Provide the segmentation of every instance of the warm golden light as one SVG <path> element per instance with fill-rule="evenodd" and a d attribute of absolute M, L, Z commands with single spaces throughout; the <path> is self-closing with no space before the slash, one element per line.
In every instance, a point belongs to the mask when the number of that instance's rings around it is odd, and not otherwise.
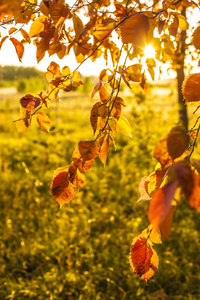
<path fill-rule="evenodd" d="M 152 45 L 150 45 L 150 44 L 146 46 L 144 50 L 144 54 L 145 58 L 155 58 L 155 50 Z"/>

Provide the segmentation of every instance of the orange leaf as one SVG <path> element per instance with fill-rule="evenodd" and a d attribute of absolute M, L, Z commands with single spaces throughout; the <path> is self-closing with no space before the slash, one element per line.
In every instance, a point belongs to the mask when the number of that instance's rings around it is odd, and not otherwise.
<path fill-rule="evenodd" d="M 194 48 L 200 49 L 200 26 L 198 26 L 195 30 L 193 34 L 193 45 L 196 47 Z"/>
<path fill-rule="evenodd" d="M 104 165 L 105 167 L 106 163 L 107 157 L 109 149 L 109 136 L 107 136 L 107 137 L 104 141 L 101 147 L 100 146 L 100 150 L 99 157 L 101 161 Z"/>
<path fill-rule="evenodd" d="M 160 226 L 160 230 L 162 234 L 162 236 L 167 238 L 169 236 L 170 232 L 171 224 L 172 224 L 173 216 L 177 206 L 173 205 L 171 205 L 169 210 L 165 218 L 161 224 Z"/>
<path fill-rule="evenodd" d="M 190 195 L 189 202 L 190 206 L 196 209 L 197 212 L 200 212 L 200 175 L 193 174 L 194 178 L 194 185 L 191 196 Z"/>
<path fill-rule="evenodd" d="M 184 126 L 180 125 L 179 125 L 172 128 L 167 137 L 167 148 L 169 153 L 172 158 L 172 159 L 176 159 L 176 158 L 181 156 L 188 147 L 189 145 L 189 136 Z"/>
<path fill-rule="evenodd" d="M 97 82 L 93 88 L 91 95 L 91 98 L 93 98 L 98 90 L 99 90 L 100 86 L 101 86 L 102 80 L 101 80 Z"/>
<path fill-rule="evenodd" d="M 105 102 L 109 100 L 110 96 L 110 94 L 104 86 L 105 85 L 101 84 L 99 90 L 100 100 L 103 102 Z"/>
<path fill-rule="evenodd" d="M 139 238 L 137 237 L 133 240 L 131 248 L 130 257 L 130 262 L 134 272 L 139 275 L 139 277 L 147 283 L 148 279 L 152 277 L 154 275 L 155 271 L 158 267 L 158 258 L 157 254 L 153 248 L 152 247 L 147 238 L 143 237 L 142 238 L 140 234 Z"/>
<path fill-rule="evenodd" d="M 97 128 L 98 114 L 98 110 L 99 106 L 101 103 L 102 102 L 99 102 L 95 103 L 91 110 L 90 117 L 90 122 L 93 129 L 95 135 L 95 133 Z"/>
<path fill-rule="evenodd" d="M 46 131 L 49 132 L 50 128 L 50 121 L 48 116 L 43 112 L 37 111 L 39 112 L 36 112 L 37 117 L 37 121 L 40 127 Z"/>
<path fill-rule="evenodd" d="M 21 28 L 20 31 L 24 39 L 30 44 L 31 42 L 29 35 L 25 30 Z"/>
<path fill-rule="evenodd" d="M 99 154 L 99 149 L 95 142 L 96 141 L 80 141 L 78 145 L 78 148 L 82 158 L 83 158 L 83 161 L 87 161 L 96 158 Z"/>
<path fill-rule="evenodd" d="M 167 184 L 163 187 L 158 189 L 153 196 L 149 206 L 148 215 L 150 223 L 157 228 L 158 227 L 160 226 L 166 217 L 169 211 L 172 202 L 179 180 L 177 179 Z"/>
<path fill-rule="evenodd" d="M 84 161 L 82 157 L 78 148 L 78 146 L 74 151 L 72 156 L 73 162 L 74 165 L 78 168 L 81 173 L 84 173 L 91 168 L 94 162 L 94 159 L 88 160 L 89 161 Z"/>
<path fill-rule="evenodd" d="M 147 40 L 147 33 L 149 29 L 149 19 L 146 15 L 142 14 L 137 14 L 130 17 L 123 22 L 121 26 L 121 33 L 122 43 L 125 44 L 131 43 L 135 46 L 141 47 L 144 46 L 144 45 Z"/>
<path fill-rule="evenodd" d="M 78 39 L 81 34 L 83 28 L 83 24 L 82 21 L 77 14 L 73 13 L 73 22 L 75 34 L 76 35 L 76 39 Z"/>
<path fill-rule="evenodd" d="M 4 42 L 8 37 L 9 36 L 6 36 L 2 38 L 0 42 L 0 50 Z"/>
<path fill-rule="evenodd" d="M 18 29 L 14 27 L 11 27 L 9 30 L 9 35 L 10 35 Z"/>
<path fill-rule="evenodd" d="M 95 31 L 93 33 L 94 37 L 95 37 L 100 41 L 104 39 L 109 37 L 112 32 L 113 27 L 114 29 L 115 24 L 115 20 L 111 18 L 106 18 L 108 19 L 101 19 L 101 21 L 95 25 Z"/>
<path fill-rule="evenodd" d="M 167 138 L 164 138 L 157 142 L 155 147 L 154 150 L 153 157 L 159 161 L 162 167 L 163 167 L 171 163 L 172 163 L 172 159 L 170 155 L 169 154 L 167 147 Z"/>
<path fill-rule="evenodd" d="M 14 46 L 17 54 L 18 56 L 19 61 L 22 62 L 21 60 L 23 56 L 24 52 L 24 48 L 23 44 L 16 39 L 14 38 L 10 38 L 10 40 Z"/>
<path fill-rule="evenodd" d="M 55 174 L 51 186 L 51 191 L 53 195 L 56 200 L 60 205 L 61 208 L 63 204 L 70 201 L 70 200 L 74 198 L 76 193 L 72 186 L 69 183 L 69 175 L 67 171 L 65 171 L 58 173 L 58 171 L 55 171 Z"/>
<path fill-rule="evenodd" d="M 195 102 L 200 101 L 200 73 L 194 73 L 196 74 L 189 75 L 184 81 L 182 87 L 182 92 L 184 99 L 185 97 L 186 103 L 191 102 Z"/>

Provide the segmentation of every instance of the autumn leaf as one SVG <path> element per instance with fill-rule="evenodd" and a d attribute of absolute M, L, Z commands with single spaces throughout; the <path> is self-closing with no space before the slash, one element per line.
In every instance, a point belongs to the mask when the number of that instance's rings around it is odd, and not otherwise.
<path fill-rule="evenodd" d="M 19 61 L 22 62 L 22 58 L 24 53 L 24 48 L 23 44 L 16 39 L 14 38 L 10 38 L 10 40 L 14 46 L 18 57 Z"/>
<path fill-rule="evenodd" d="M 102 102 L 98 102 L 94 104 L 91 110 L 90 115 L 90 121 L 94 134 L 95 134 L 97 128 L 98 114 L 98 110 L 99 106 L 101 103 Z"/>
<path fill-rule="evenodd" d="M 134 272 L 143 280 L 144 280 L 146 284 L 148 280 L 149 279 L 153 276 L 155 272 L 158 267 L 159 260 L 157 254 L 154 249 L 153 250 L 152 243 L 148 240 L 149 239 L 144 237 L 140 236 L 135 238 L 132 243 L 130 254 L 130 263 Z"/>
<path fill-rule="evenodd" d="M 83 25 L 82 21 L 78 15 L 74 13 L 73 14 L 73 22 L 75 34 L 76 35 L 76 39 L 78 39 L 83 29 Z"/>
<path fill-rule="evenodd" d="M 20 99 L 20 103 L 22 107 L 29 111 L 33 110 L 34 109 L 40 105 L 41 101 L 41 99 L 40 98 L 35 96 L 32 94 L 26 94 L 25 96 Z"/>
<path fill-rule="evenodd" d="M 157 142 L 155 147 L 154 150 L 153 157 L 158 160 L 158 163 L 159 161 L 162 167 L 163 167 L 167 165 L 172 163 L 172 159 L 170 155 L 169 154 L 167 146 L 167 138 L 164 138 Z"/>
<path fill-rule="evenodd" d="M 31 41 L 31 40 L 28 33 L 22 28 L 21 27 L 20 31 L 25 41 L 27 41 L 30 45 Z"/>
<path fill-rule="evenodd" d="M 56 170 L 55 173 L 56 174 L 53 178 L 53 180 L 51 186 L 51 191 L 53 195 L 56 200 L 60 205 L 61 208 L 63 205 L 63 204 L 68 202 L 75 197 L 76 193 L 76 192 L 69 182 L 69 175 L 67 171 L 65 171 L 58 173 Z"/>
<path fill-rule="evenodd" d="M 82 157 L 78 147 L 74 150 L 72 157 L 73 161 L 73 163 L 74 165 L 78 168 L 81 173 L 84 173 L 89 170 L 92 166 L 94 162 L 94 159 L 93 159 L 86 161 L 83 160 L 83 157 Z"/>
<path fill-rule="evenodd" d="M 40 127 L 46 131 L 49 132 L 50 128 L 50 121 L 48 116 L 43 112 L 38 111 L 36 112 L 37 120 L 37 121 Z"/>
<path fill-rule="evenodd" d="M 15 121 L 15 123 L 18 133 L 20 133 L 26 131 L 29 127 L 31 123 L 31 119 L 32 119 L 30 112 L 27 110 L 26 109 L 23 117 L 24 118 Z"/>
<path fill-rule="evenodd" d="M 167 137 L 167 147 L 169 155 L 174 159 L 182 155 L 189 145 L 189 136 L 184 126 L 180 125 L 173 127 L 170 131 Z"/>
<path fill-rule="evenodd" d="M 164 186 L 163 187 L 158 189 L 153 196 L 150 202 L 148 213 L 149 220 L 152 225 L 156 227 L 156 228 L 160 226 L 165 219 L 169 211 L 171 204 L 172 200 L 173 200 L 176 189 L 179 182 L 179 181 L 180 180 L 176 179 L 173 181 L 168 183 Z"/>
<path fill-rule="evenodd" d="M 99 157 L 101 161 L 104 165 L 105 167 L 107 158 L 108 155 L 109 147 L 109 136 L 107 136 L 104 140 L 100 148 L 100 150 Z"/>
<path fill-rule="evenodd" d="M 198 26 L 193 33 L 193 45 L 196 47 L 194 48 L 200 49 L 200 26 Z"/>
<path fill-rule="evenodd" d="M 193 173 L 193 178 L 194 182 L 192 192 L 189 198 L 189 205 L 194 208 L 195 208 L 198 213 L 200 212 L 200 175 L 194 174 Z"/>
<path fill-rule="evenodd" d="M 194 73 L 196 74 L 192 74 L 185 78 L 185 79 L 182 86 L 182 92 L 183 96 L 186 101 L 186 103 L 193 102 L 195 102 L 200 101 L 200 73 Z"/>
<path fill-rule="evenodd" d="M 138 201 L 145 200 L 150 200 L 151 198 L 147 192 L 146 182 L 148 178 L 149 177 L 145 176 L 141 179 L 139 186 L 140 198 L 139 197 Z"/>
<path fill-rule="evenodd" d="M 101 84 L 99 90 L 100 99 L 103 103 L 104 102 L 108 101 L 110 97 L 110 93 L 108 91 L 104 86 L 105 85 Z"/>
<path fill-rule="evenodd" d="M 141 47 L 145 45 L 145 43 L 147 40 L 147 33 L 149 29 L 149 17 L 143 14 L 137 14 L 130 17 L 123 22 L 121 26 L 121 33 L 122 43 L 125 44 L 131 43 L 135 46 Z"/>
<path fill-rule="evenodd" d="M 119 129 L 123 134 L 128 136 L 132 138 L 132 133 L 131 135 L 132 129 L 128 121 L 125 117 L 121 116 L 118 121 L 117 124 Z"/>
<path fill-rule="evenodd" d="M 83 161 L 87 161 L 96 158 L 99 154 L 99 149 L 95 142 L 96 141 L 80 141 L 78 145 L 78 148 L 82 158 L 83 158 Z"/>
<path fill-rule="evenodd" d="M 39 35 L 42 31 L 44 31 L 45 26 L 45 22 L 47 22 L 48 18 L 45 16 L 43 15 L 39 17 L 34 20 L 30 28 L 29 33 L 29 37 L 32 38 L 30 37 L 35 37 Z"/>
<path fill-rule="evenodd" d="M 6 36 L 2 38 L 0 42 L 0 50 L 2 46 L 5 41 L 8 37 L 9 36 Z"/>
<path fill-rule="evenodd" d="M 165 218 L 162 222 L 160 226 L 160 230 L 163 237 L 169 237 L 171 225 L 172 224 L 173 216 L 177 206 L 175 205 L 171 205 L 167 214 Z"/>

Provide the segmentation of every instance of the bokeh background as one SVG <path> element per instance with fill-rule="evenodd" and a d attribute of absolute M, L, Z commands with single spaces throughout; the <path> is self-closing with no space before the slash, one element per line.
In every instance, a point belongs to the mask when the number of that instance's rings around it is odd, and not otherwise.
<path fill-rule="evenodd" d="M 62 94 L 62 101 L 54 101 L 47 112 L 51 121 L 50 133 L 43 131 L 34 120 L 32 126 L 26 132 L 18 134 L 13 121 L 19 118 L 19 100 L 26 93 L 33 92 L 37 93 L 46 89 L 45 75 L 33 68 L 1 67 L 0 78 L 0 226 L 1 233 L 0 244 L 0 299 L 66 300 L 133 299 L 200 299 L 200 216 L 183 200 L 175 213 L 169 239 L 163 239 L 163 244 L 154 246 L 160 258 L 159 268 L 146 286 L 132 271 L 128 260 L 132 239 L 148 226 L 147 212 L 149 203 L 145 201 L 137 202 L 139 195 L 138 185 L 142 177 L 154 171 L 156 161 L 152 156 L 155 143 L 167 134 L 171 127 L 177 124 L 178 114 L 174 80 L 166 80 L 148 84 L 146 95 L 134 85 L 131 92 L 124 87 L 121 88 L 120 95 L 125 101 L 127 105 L 122 114 L 129 120 L 133 130 L 132 139 L 119 133 L 114 136 L 117 147 L 116 152 L 111 145 L 106 168 L 97 158 L 93 168 L 86 173 L 87 181 L 75 198 L 61 209 L 50 193 L 50 186 L 54 169 L 70 164 L 73 151 L 80 140 L 92 139 L 93 135 L 89 120 L 90 110 L 99 97 L 91 99 L 90 92 L 97 79 L 93 77 L 84 78 L 84 85 L 77 90 Z M 196 117 L 191 115 L 194 107 L 189 107 L 190 125 L 194 123 Z M 194 157 L 199 158 L 199 151 L 196 147 Z"/>

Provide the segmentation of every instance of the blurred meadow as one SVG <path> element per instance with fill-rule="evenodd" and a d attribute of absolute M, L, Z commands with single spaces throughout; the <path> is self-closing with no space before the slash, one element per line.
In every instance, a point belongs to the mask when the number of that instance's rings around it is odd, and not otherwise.
<path fill-rule="evenodd" d="M 123 88 L 120 95 L 124 99 L 127 105 L 123 113 L 132 126 L 132 139 L 118 132 L 115 136 L 117 151 L 111 145 L 106 168 L 97 158 L 93 168 L 86 173 L 86 182 L 75 198 L 61 209 L 50 193 L 50 186 L 54 169 L 70 164 L 73 151 L 80 140 L 92 139 L 93 135 L 89 120 L 90 109 L 99 98 L 91 99 L 89 92 L 95 82 L 85 79 L 85 85 L 78 90 L 68 93 L 63 93 L 61 102 L 54 101 L 47 112 L 51 121 L 50 133 L 41 130 L 34 119 L 31 127 L 26 132 L 18 134 L 13 121 L 19 117 L 19 100 L 26 92 L 32 92 L 38 84 L 32 76 L 30 80 L 23 78 L 13 84 L 18 91 L 10 94 L 5 89 L 12 84 L 1 84 L 0 95 L 0 215 L 0 228 L 1 232 L 0 245 L 0 299 L 17 300 L 31 299 L 36 300 L 57 300 L 144 299 L 154 300 L 159 299 L 200 299 L 200 216 L 183 201 L 176 211 L 169 239 L 163 239 L 163 244 L 154 246 L 160 258 L 159 268 L 146 286 L 132 271 L 128 262 L 132 239 L 148 226 L 147 212 L 149 203 L 145 201 L 137 202 L 139 195 L 138 185 L 142 177 L 153 172 L 156 162 L 152 156 L 155 143 L 167 134 L 171 127 L 177 124 L 178 112 L 176 101 L 175 82 L 167 81 L 148 86 L 146 96 L 136 89 L 132 93 Z M 197 148 L 194 157 L 199 158 Z M 190 125 L 194 124 L 195 117 L 190 121 Z M 194 108 L 190 108 L 190 117 Z"/>

